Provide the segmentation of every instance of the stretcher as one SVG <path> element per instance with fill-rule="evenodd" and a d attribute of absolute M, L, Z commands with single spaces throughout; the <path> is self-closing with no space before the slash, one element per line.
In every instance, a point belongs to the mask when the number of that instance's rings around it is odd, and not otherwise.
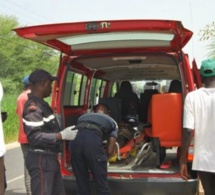
<path fill-rule="evenodd" d="M 137 155 L 137 151 L 142 147 L 145 142 L 144 137 L 145 139 L 145 136 L 143 132 L 141 132 L 137 131 L 131 139 L 127 141 L 126 145 L 120 148 L 119 144 L 116 141 L 116 150 L 115 155 L 112 156 L 109 160 L 109 162 L 114 162 L 125 159 L 131 156 L 135 157 Z"/>

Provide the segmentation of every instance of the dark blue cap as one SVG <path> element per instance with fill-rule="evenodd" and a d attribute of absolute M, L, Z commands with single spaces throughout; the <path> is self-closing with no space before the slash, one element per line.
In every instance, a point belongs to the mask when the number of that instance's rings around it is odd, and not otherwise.
<path fill-rule="evenodd" d="M 26 75 L 23 79 L 23 84 L 25 87 L 30 85 L 29 76 L 30 75 Z"/>
<path fill-rule="evenodd" d="M 31 84 L 34 84 L 39 83 L 43 81 L 48 80 L 52 81 L 57 80 L 57 77 L 53 76 L 48 72 L 42 69 L 37 69 L 31 73 L 29 77 L 29 80 Z"/>

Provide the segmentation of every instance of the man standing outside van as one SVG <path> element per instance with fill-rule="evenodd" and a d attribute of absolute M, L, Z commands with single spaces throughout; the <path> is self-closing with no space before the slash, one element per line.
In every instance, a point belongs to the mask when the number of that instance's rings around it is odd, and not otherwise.
<path fill-rule="evenodd" d="M 31 93 L 28 94 L 28 99 L 25 104 L 23 112 L 23 118 L 24 130 L 27 136 L 30 148 L 26 157 L 25 162 L 31 178 L 31 187 L 32 195 L 65 195 L 65 191 L 63 182 L 60 170 L 59 162 L 57 157 L 57 153 L 61 152 L 62 144 L 62 140 L 73 140 L 76 136 L 78 130 L 71 130 L 75 127 L 68 127 L 61 131 L 57 120 L 50 106 L 44 99 L 50 95 L 52 91 L 52 82 L 58 78 L 52 76 L 51 74 L 46 71 L 42 69 L 37 69 L 30 74 L 29 79 L 31 87 Z"/>
<path fill-rule="evenodd" d="M 22 92 L 18 97 L 17 99 L 16 112 L 17 116 L 18 114 L 19 121 L 19 125 L 18 142 L 20 143 L 23 155 L 24 160 L 26 156 L 29 149 L 29 146 L 26 134 L 25 134 L 23 126 L 22 117 L 24 105 L 28 98 L 28 93 L 30 93 L 30 86 L 29 77 L 27 74 L 23 79 L 24 90 Z M 24 178 L 25 182 L 26 192 L 27 195 L 31 195 L 30 178 L 30 176 L 27 169 L 25 165 L 24 166 Z"/>
<path fill-rule="evenodd" d="M 188 93 L 185 99 L 184 110 L 183 128 L 183 133 L 182 148 L 180 160 L 180 170 L 181 176 L 184 180 L 188 180 L 189 177 L 187 167 L 187 162 L 186 157 L 187 153 L 192 137 L 192 131 L 194 131 L 194 158 L 192 166 L 192 169 L 197 171 L 203 187 L 205 195 L 215 195 L 215 143 L 214 145 L 215 137 L 215 119 L 214 121 L 215 113 L 215 59 L 209 59 L 202 62 L 200 70 L 201 75 L 203 78 L 205 86 L 197 90 Z"/>
<path fill-rule="evenodd" d="M 97 195 L 109 195 L 110 191 L 107 180 L 107 162 L 108 158 L 112 156 L 114 151 L 115 145 L 118 129 L 116 122 L 109 116 L 109 111 L 108 107 L 103 104 L 99 104 L 95 106 L 94 111 L 96 113 L 91 113 L 85 114 L 78 118 L 77 127 L 79 131 L 77 135 L 76 139 L 70 142 L 71 162 L 72 163 L 73 171 L 76 177 L 77 189 L 79 195 L 90 195 L 89 169 L 93 177 L 96 187 Z M 103 146 L 103 140 L 107 140 L 107 147 L 106 152 Z"/>

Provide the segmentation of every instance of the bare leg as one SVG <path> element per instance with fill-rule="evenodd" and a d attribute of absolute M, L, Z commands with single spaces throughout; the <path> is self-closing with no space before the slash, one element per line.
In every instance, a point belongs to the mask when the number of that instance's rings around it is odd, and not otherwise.
<path fill-rule="evenodd" d="M 4 165 L 4 161 L 3 157 L 0 157 L 0 195 L 4 195 L 5 189 L 5 172 Z"/>

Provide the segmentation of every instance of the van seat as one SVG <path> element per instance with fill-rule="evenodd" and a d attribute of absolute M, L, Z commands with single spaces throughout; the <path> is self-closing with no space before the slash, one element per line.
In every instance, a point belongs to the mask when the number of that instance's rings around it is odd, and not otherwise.
<path fill-rule="evenodd" d="M 181 146 L 182 121 L 182 94 L 180 93 L 166 93 L 164 94 L 156 94 L 152 96 L 152 99 L 149 112 L 149 116 L 148 119 L 150 124 L 151 122 L 151 128 L 147 128 L 145 132 L 148 136 L 152 138 L 154 147 L 154 149 L 158 155 L 157 160 L 158 167 L 161 163 L 162 159 L 159 155 L 160 151 L 170 147 Z"/>
<path fill-rule="evenodd" d="M 180 80 L 172 80 L 170 84 L 169 91 L 167 92 L 172 93 L 182 93 L 182 84 Z"/>
<path fill-rule="evenodd" d="M 158 90 L 154 89 L 147 89 L 143 91 L 145 92 L 143 93 L 141 93 L 140 96 L 140 107 L 139 118 L 141 122 L 146 123 L 147 121 L 148 110 L 151 99 L 154 94 L 158 94 L 159 93 Z"/>

